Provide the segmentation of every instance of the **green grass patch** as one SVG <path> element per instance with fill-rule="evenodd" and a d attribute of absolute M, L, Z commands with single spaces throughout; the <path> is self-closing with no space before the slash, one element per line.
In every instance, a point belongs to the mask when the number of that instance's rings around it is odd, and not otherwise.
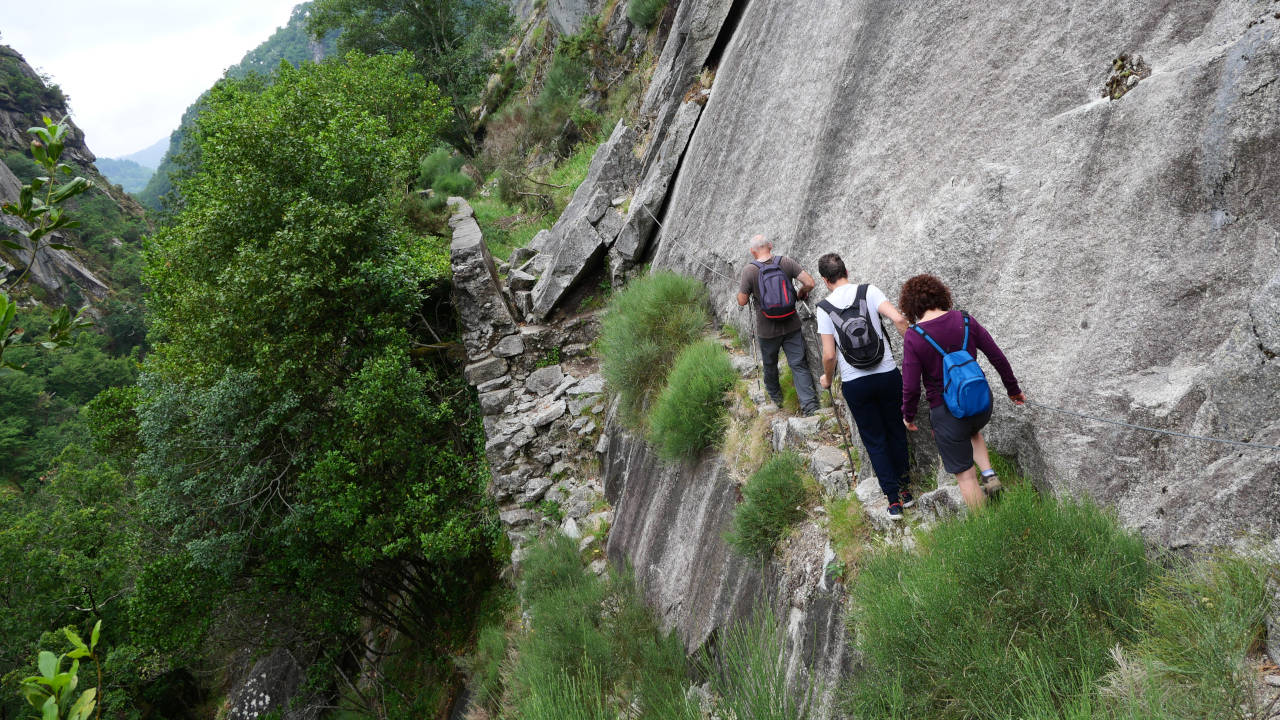
<path fill-rule="evenodd" d="M 890 547 L 866 561 L 852 592 L 851 630 L 870 667 L 851 682 L 850 710 L 860 717 L 1000 718 L 1031 717 L 1014 709 L 1030 707 L 1064 711 L 1081 701 L 1084 689 L 1111 669 L 1111 647 L 1131 640 L 1141 618 L 1139 598 L 1157 570 L 1145 555 L 1141 538 L 1120 528 L 1114 517 L 1088 502 L 1039 498 L 1028 484 L 1007 490 L 1001 502 L 978 514 L 940 525 L 919 537 L 916 553 Z"/>
<path fill-rule="evenodd" d="M 528 214 L 520 209 L 507 204 L 496 197 L 476 197 L 470 202 L 490 252 L 496 259 L 507 260 L 514 249 L 526 246 L 539 231 L 551 228 L 555 218 L 548 214 Z"/>
<path fill-rule="evenodd" d="M 432 190 L 437 197 L 451 197 L 455 196 L 466 198 L 471 196 L 476 188 L 474 180 L 462 173 L 456 171 L 441 175 L 436 178 L 432 186 Z"/>
<path fill-rule="evenodd" d="M 1142 638 L 1131 648 L 1119 653 L 1117 668 L 1109 677 L 1102 696 L 1112 701 L 1117 718 L 1244 718 L 1264 716 L 1253 691 L 1257 672 L 1245 661 L 1249 652 L 1259 646 L 1264 632 L 1264 620 L 1270 601 L 1267 585 L 1268 573 L 1278 572 L 1257 561 L 1230 556 L 1215 556 L 1178 564 L 1155 583 L 1142 599 Z"/>
<path fill-rule="evenodd" d="M 988 446 L 988 451 L 992 466 L 1000 480 L 1003 487 L 1007 488 L 1028 483 L 1028 479 L 1013 460 L 1005 457 Z"/>
<path fill-rule="evenodd" d="M 691 458 L 705 448 L 717 444 L 723 435 L 727 419 L 725 395 L 738 378 L 725 349 L 717 342 L 705 339 L 686 347 L 681 351 L 650 414 L 648 438 L 665 460 L 679 460 Z"/>
<path fill-rule="evenodd" d="M 698 713 L 683 700 L 686 668 L 683 646 L 673 633 L 664 633 L 629 576 L 613 573 L 602 579 L 582 567 L 576 542 L 558 533 L 531 548 L 522 568 L 520 590 L 532 621 L 529 630 L 518 639 L 517 660 L 510 672 L 512 718 L 611 718 L 636 703 L 642 716 L 694 720 Z"/>
<path fill-rule="evenodd" d="M 804 461 L 795 452 L 787 451 L 773 456 L 750 478 L 742 490 L 743 500 L 735 509 L 732 526 L 726 538 L 730 546 L 741 554 L 754 557 L 768 556 L 790 527 L 806 515 L 803 507 L 809 498 L 804 481 Z"/>
<path fill-rule="evenodd" d="M 706 308 L 706 288 L 694 279 L 663 271 L 636 280 L 614 295 L 603 318 L 598 350 L 602 360 L 602 373 L 611 387 L 619 393 L 623 417 L 634 426 L 642 425 L 651 404 L 662 388 L 668 372 L 681 349 L 700 338 L 710 321 Z"/>
<path fill-rule="evenodd" d="M 627 10 L 628 18 L 638 27 L 645 29 L 651 28 L 661 15 L 667 4 L 667 0 L 630 0 Z"/>
<path fill-rule="evenodd" d="M 713 717 L 761 720 L 804 720 L 809 717 L 811 701 L 818 693 L 818 687 L 811 685 L 798 698 L 789 691 L 781 636 L 777 631 L 778 624 L 767 603 L 762 603 L 760 608 L 748 618 L 729 627 L 722 633 L 713 654 L 705 651 L 699 657 L 699 673 L 708 678 L 716 712 Z"/>
<path fill-rule="evenodd" d="M 849 578 L 862 563 L 862 559 L 868 549 L 871 534 L 862 505 L 855 496 L 831 498 L 826 505 L 829 521 L 828 531 L 839 568 L 838 576 L 842 579 Z"/>

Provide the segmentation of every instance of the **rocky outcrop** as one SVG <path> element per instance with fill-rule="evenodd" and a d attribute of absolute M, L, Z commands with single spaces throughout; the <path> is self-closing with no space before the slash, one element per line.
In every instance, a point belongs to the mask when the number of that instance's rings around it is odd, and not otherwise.
<path fill-rule="evenodd" d="M 545 319 L 552 309 L 587 275 L 600 268 L 605 254 L 623 227 L 623 218 L 615 208 L 622 204 L 638 178 L 639 164 L 633 152 L 636 139 L 634 131 L 620 121 L 609 138 L 598 149 L 590 165 L 587 176 L 578 189 L 544 241 L 547 256 L 541 276 L 532 290 L 530 313 L 533 318 Z"/>
<path fill-rule="evenodd" d="M 5 101 L 6 93 L 0 93 L 0 149 L 25 151 L 30 145 L 32 138 L 27 132 L 28 128 L 39 124 L 42 117 L 47 116 L 55 122 L 64 118 L 68 113 L 64 102 L 47 102 L 42 98 L 37 98 L 34 105 L 22 105 L 16 99 Z M 63 161 L 88 168 L 96 159 L 85 143 L 85 134 L 68 118 L 69 129 L 65 142 Z M 5 64 L 29 82 L 44 88 L 44 80 L 28 65 L 23 56 L 8 46 L 0 45 L 0 64 Z"/>
<path fill-rule="evenodd" d="M 690 652 L 703 646 L 713 635 L 750 615 L 761 602 L 770 604 L 785 636 L 784 657 L 792 690 L 801 694 L 812 685 L 819 689 L 819 717 L 827 717 L 841 677 L 848 671 L 853 659 L 843 626 L 844 586 L 827 577 L 827 533 L 812 521 L 805 521 L 789 539 L 780 558 L 764 563 L 731 552 L 724 539 L 739 499 L 739 487 L 719 453 L 707 453 L 696 464 L 674 465 L 663 462 L 647 444 L 612 421 L 605 435 L 604 474 L 605 497 L 614 508 L 614 521 L 609 533 L 608 557 L 615 566 L 632 566 L 650 604 L 657 610 L 665 625 L 676 630 Z"/>
<path fill-rule="evenodd" d="M 278 649 L 255 663 L 246 677 L 231 691 L 226 717 L 230 720 L 253 720 L 273 712 L 286 720 L 312 720 L 320 715 L 320 707 L 289 707 L 304 679 L 304 671 L 290 652 Z"/>
<path fill-rule="evenodd" d="M 0 212 L 0 230 L 11 240 L 25 245 L 23 250 L 0 248 L 0 276 L 6 275 L 32 264 L 28 280 L 44 290 L 53 301 L 61 303 L 67 296 L 73 282 L 86 296 L 96 299 L 102 299 L 110 292 L 110 288 L 100 280 L 71 253 L 67 251 L 45 247 L 40 247 L 33 265 L 30 246 L 22 236 L 6 230 L 30 230 L 30 225 L 15 217 Z M 6 165 L 0 162 L 0 203 L 17 202 L 22 184 Z"/>
<path fill-rule="evenodd" d="M 1280 243 L 1280 126 L 1280 25 L 1268 3 L 1214 2 L 1083 6 L 1030 0 L 977 10 L 971 3 L 887 4 L 801 0 L 785 3 L 748 3 L 719 63 L 713 91 L 674 180 L 654 264 L 704 279 L 721 320 L 738 323 L 732 277 L 752 233 L 763 232 L 812 271 L 821 253 L 839 251 L 857 278 L 875 282 L 894 298 L 902 281 L 917 272 L 934 272 L 951 283 L 957 303 L 983 321 L 1006 350 L 1031 397 L 1047 405 L 1183 432 L 1280 445 Z M 1242 533 L 1280 533 L 1280 455 L 1094 423 L 1042 409 L 1000 405 L 987 435 L 1049 490 L 1097 497 L 1152 540 L 1172 547 L 1231 543 Z M 1122 51 L 1142 56 L 1153 72 L 1114 102 L 1101 97 L 1114 59 Z M 685 92 L 676 82 L 660 87 L 661 63 L 646 107 Z M 681 14 L 700 6 L 713 18 L 722 2 L 684 2 Z"/>

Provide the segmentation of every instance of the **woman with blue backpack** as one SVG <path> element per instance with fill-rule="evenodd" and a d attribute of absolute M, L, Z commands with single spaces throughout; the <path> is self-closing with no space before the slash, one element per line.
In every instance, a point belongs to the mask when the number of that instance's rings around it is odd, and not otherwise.
<path fill-rule="evenodd" d="M 929 404 L 934 436 L 945 470 L 955 475 L 964 500 L 970 508 L 978 508 L 985 502 L 985 493 L 977 480 L 980 470 L 983 482 L 999 488 L 981 429 L 989 422 L 992 411 L 992 392 L 977 361 L 977 350 L 981 350 L 998 373 L 1009 397 L 1017 405 L 1026 402 L 1009 362 L 985 328 L 965 312 L 952 309 L 952 296 L 946 285 L 934 275 L 922 274 L 908 279 L 903 285 L 899 300 L 901 311 L 913 323 L 904 338 L 902 414 L 906 428 L 913 431 L 919 429 L 914 422 L 922 380 Z"/>

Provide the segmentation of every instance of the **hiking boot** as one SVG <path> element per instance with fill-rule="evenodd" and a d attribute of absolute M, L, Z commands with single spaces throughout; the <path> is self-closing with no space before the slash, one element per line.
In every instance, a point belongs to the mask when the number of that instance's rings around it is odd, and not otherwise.
<path fill-rule="evenodd" d="M 901 502 L 890 503 L 887 511 L 890 520 L 899 521 L 903 519 L 903 506 Z"/>
<path fill-rule="evenodd" d="M 814 408 L 802 409 L 799 415 L 801 417 L 811 417 L 817 413 L 818 409 L 817 407 L 812 407 Z"/>
<path fill-rule="evenodd" d="M 909 508 L 915 505 L 916 500 L 913 494 L 910 490 L 904 489 L 899 492 L 901 504 L 903 508 Z"/>
<path fill-rule="evenodd" d="M 1003 489 L 1000 481 L 994 470 L 982 471 L 980 478 L 981 486 L 987 497 L 993 497 L 999 494 Z"/>

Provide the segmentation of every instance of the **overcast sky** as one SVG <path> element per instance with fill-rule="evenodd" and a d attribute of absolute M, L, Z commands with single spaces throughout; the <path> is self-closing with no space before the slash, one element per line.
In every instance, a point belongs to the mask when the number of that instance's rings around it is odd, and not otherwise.
<path fill-rule="evenodd" d="M 145 148 L 175 130 L 184 110 L 226 70 L 287 22 L 296 0 L 60 0 L 51 4 L 25 4 L 17 0 L 0 0 L 0 42 L 16 49 L 35 68 L 50 75 L 70 98 L 73 119 L 85 131 L 88 146 L 98 157 L 117 157 Z M 56 26 L 51 29 L 45 26 L 51 16 Z"/>

